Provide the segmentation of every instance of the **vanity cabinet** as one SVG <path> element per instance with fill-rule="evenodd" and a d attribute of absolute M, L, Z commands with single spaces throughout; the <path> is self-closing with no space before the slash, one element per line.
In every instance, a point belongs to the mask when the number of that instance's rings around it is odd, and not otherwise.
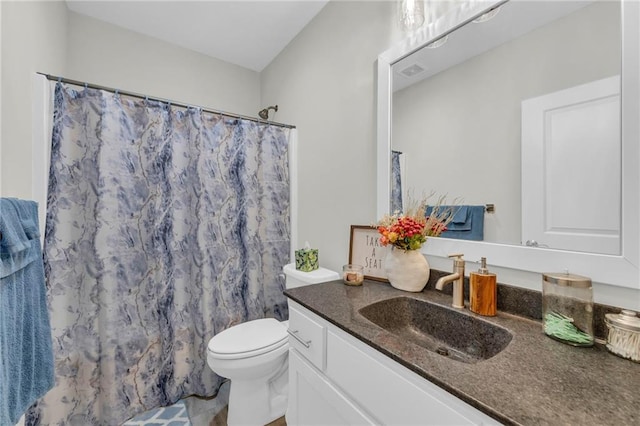
<path fill-rule="evenodd" d="M 290 349 L 289 356 L 289 399 L 286 417 L 287 425 L 360 425 L 375 424 L 374 420 L 367 415 L 324 375 L 312 367 L 308 361 L 302 357 L 296 349 Z"/>
<path fill-rule="evenodd" d="M 289 400 L 286 420 L 288 425 L 340 425 L 373 424 L 414 425 L 489 425 L 498 424 L 495 420 L 462 401 L 308 310 L 299 304 L 289 300 L 290 317 L 289 328 L 291 333 L 289 359 Z"/>

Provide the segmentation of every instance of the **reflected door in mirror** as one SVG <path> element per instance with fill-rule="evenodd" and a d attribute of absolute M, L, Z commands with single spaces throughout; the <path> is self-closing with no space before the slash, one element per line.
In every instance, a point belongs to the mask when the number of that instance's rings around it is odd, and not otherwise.
<path fill-rule="evenodd" d="M 522 103 L 522 229 L 523 240 L 537 241 L 538 246 L 595 253 L 620 254 L 621 204 L 620 79 L 616 76 L 527 100 Z"/>

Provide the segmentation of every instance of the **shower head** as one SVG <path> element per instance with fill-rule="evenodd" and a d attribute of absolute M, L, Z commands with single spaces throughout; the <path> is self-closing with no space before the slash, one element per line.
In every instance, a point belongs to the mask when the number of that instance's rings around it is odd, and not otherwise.
<path fill-rule="evenodd" d="M 278 110 L 278 106 L 276 105 L 274 106 L 270 106 L 264 109 L 263 109 L 258 113 L 259 117 L 265 120 L 267 120 L 269 119 L 268 114 L 269 116 L 269 110 L 273 109 L 276 113 Z"/>

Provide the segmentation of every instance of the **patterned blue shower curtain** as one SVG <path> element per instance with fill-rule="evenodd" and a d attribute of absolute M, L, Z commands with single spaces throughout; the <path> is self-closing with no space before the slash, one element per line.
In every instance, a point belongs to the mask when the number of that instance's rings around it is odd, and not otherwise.
<path fill-rule="evenodd" d="M 55 91 L 54 123 L 44 256 L 52 321 L 56 385 L 28 414 L 27 424 L 117 425 L 140 412 L 174 402 L 187 395 L 214 396 L 222 382 L 206 365 L 206 344 L 212 336 L 237 323 L 264 317 L 283 319 L 287 316 L 283 280 L 277 277 L 290 256 L 289 211 L 288 129 L 209 113 L 196 108 L 177 108 L 165 103 L 144 100 L 87 88 L 79 90 L 58 82 Z"/>
<path fill-rule="evenodd" d="M 391 153 L 391 189 L 390 212 L 392 214 L 403 212 L 402 177 L 402 173 L 401 169 L 400 156 L 403 155 L 402 152 L 392 150 Z"/>

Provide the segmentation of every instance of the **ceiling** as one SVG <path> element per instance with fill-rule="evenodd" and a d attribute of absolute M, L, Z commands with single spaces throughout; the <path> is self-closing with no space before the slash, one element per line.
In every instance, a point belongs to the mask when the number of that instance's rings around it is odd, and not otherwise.
<path fill-rule="evenodd" d="M 66 0 L 68 8 L 73 11 L 213 57 L 259 72 L 263 70 L 284 48 L 316 15 L 328 2 L 328 0 L 286 0 L 282 1 L 264 0 L 202 0 L 198 1 L 164 0 L 124 1 L 112 0 Z"/>
<path fill-rule="evenodd" d="M 397 62 L 393 66 L 393 92 L 401 90 L 477 55 L 481 54 L 502 44 L 576 11 L 581 8 L 593 3 L 592 0 L 573 0 L 571 1 L 530 1 L 508 2 L 497 8 L 495 17 L 482 21 L 474 21 L 460 28 L 442 39 L 441 43 L 435 42 L 419 50 Z"/>

